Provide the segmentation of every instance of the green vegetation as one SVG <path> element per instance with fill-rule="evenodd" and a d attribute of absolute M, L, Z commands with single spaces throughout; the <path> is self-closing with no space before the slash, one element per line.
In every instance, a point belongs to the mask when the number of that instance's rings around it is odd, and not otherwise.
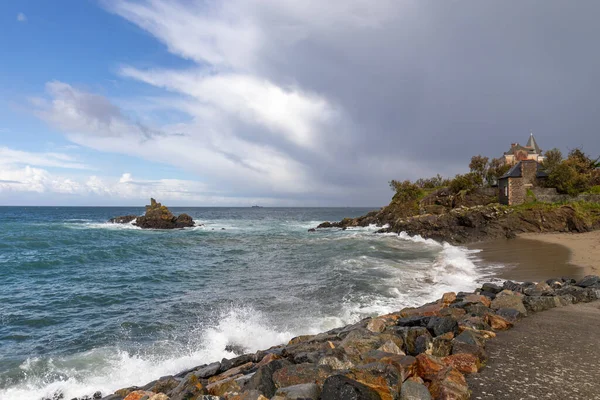
<path fill-rule="evenodd" d="M 591 187 L 587 192 L 587 193 L 592 194 L 600 194 L 600 185 L 598 185 Z"/>
<path fill-rule="evenodd" d="M 389 182 L 391 189 L 395 191 L 394 200 L 405 202 L 414 201 L 423 196 L 423 190 L 420 186 L 415 183 L 413 183 L 409 180 L 401 181 L 403 182 L 393 180 Z"/>
<path fill-rule="evenodd" d="M 557 148 L 546 152 L 546 158 L 543 164 L 544 169 L 549 175 L 545 182 L 545 187 L 553 187 L 557 189 L 558 193 L 574 196 L 583 193 L 588 192 L 597 185 L 600 185 L 600 158 L 594 160 L 587 155 L 580 149 L 575 149 L 570 151 L 566 159 L 562 159 L 562 153 Z"/>

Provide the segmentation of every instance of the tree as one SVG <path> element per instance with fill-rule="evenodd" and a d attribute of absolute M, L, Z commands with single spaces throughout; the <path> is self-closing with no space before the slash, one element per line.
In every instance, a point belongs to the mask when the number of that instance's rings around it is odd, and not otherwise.
<path fill-rule="evenodd" d="M 506 173 L 510 169 L 510 165 L 506 163 L 502 158 L 494 158 L 489 162 L 489 166 L 486 177 L 486 181 L 491 185 L 497 183 L 498 179 Z"/>
<path fill-rule="evenodd" d="M 411 182 L 410 180 L 400 181 L 393 180 L 388 183 L 391 189 L 396 192 L 393 199 L 404 202 L 417 200 L 421 196 L 423 192 L 421 188 L 416 184 Z"/>
<path fill-rule="evenodd" d="M 553 149 L 546 151 L 544 160 L 542 164 L 545 171 L 549 174 L 553 171 L 556 166 L 560 164 L 563 160 L 562 152 L 558 148 L 553 148 Z"/>
<path fill-rule="evenodd" d="M 471 190 L 482 185 L 483 181 L 480 175 L 473 172 L 465 174 L 460 174 L 456 175 L 454 179 L 450 183 L 449 187 L 452 192 L 456 194 L 464 190 Z"/>
<path fill-rule="evenodd" d="M 444 178 L 438 173 L 435 177 L 429 178 L 421 178 L 415 181 L 415 184 L 422 188 L 427 189 L 432 189 L 446 186 L 449 184 L 450 180 Z"/>
<path fill-rule="evenodd" d="M 489 158 L 479 155 L 472 157 L 469 166 L 470 172 L 475 174 L 479 176 L 482 183 L 486 178 L 489 167 Z"/>

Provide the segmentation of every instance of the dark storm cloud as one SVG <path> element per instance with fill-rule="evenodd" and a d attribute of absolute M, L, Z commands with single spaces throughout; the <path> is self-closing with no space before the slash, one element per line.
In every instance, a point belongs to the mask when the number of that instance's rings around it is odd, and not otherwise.
<path fill-rule="evenodd" d="M 292 86 L 319 96 L 339 110 L 339 117 L 319 126 L 317 147 L 325 152 L 298 145 L 282 137 L 265 136 L 264 127 L 251 125 L 245 120 L 228 121 L 229 128 L 246 141 L 270 145 L 303 166 L 320 186 L 335 185 L 341 192 L 330 201 L 345 204 L 384 204 L 390 196 L 385 183 L 390 179 L 416 178 L 437 173 L 448 176 L 465 171 L 471 155 L 479 154 L 497 158 L 514 142 L 525 143 L 531 129 L 543 149 L 558 147 L 564 151 L 580 146 L 593 155 L 600 154 L 600 121 L 597 89 L 600 76 L 600 54 L 597 50 L 597 39 L 600 35 L 600 1 L 567 2 L 560 0 L 514 1 L 386 1 L 368 2 L 361 0 L 315 2 L 231 0 L 225 11 L 211 9 L 204 3 L 157 3 L 117 1 L 114 11 L 154 34 L 174 53 L 211 67 L 211 73 L 236 71 L 273 82 L 284 88 Z M 281 196 L 275 189 L 269 196 Z"/>

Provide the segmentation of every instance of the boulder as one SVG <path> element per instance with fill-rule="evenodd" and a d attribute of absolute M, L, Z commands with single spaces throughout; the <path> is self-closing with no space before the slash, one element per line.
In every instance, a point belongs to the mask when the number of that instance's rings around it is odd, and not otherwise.
<path fill-rule="evenodd" d="M 290 386 L 307 383 L 316 383 L 322 385 L 326 378 L 331 375 L 333 370 L 329 366 L 312 364 L 295 364 L 291 365 L 285 366 L 283 368 L 279 369 L 273 373 L 273 382 L 277 388 Z"/>
<path fill-rule="evenodd" d="M 452 350 L 451 354 L 461 354 L 465 353 L 475 355 L 483 364 L 487 359 L 487 355 L 484 349 L 484 342 L 483 338 L 471 331 L 466 330 L 452 340 Z"/>
<path fill-rule="evenodd" d="M 202 381 L 196 376 L 192 373 L 188 373 L 188 375 L 169 393 L 171 400 L 185 400 L 191 398 L 198 397 L 199 395 L 206 394 L 206 389 L 204 383 L 207 381 Z"/>
<path fill-rule="evenodd" d="M 447 365 L 455 368 L 462 373 L 465 374 L 477 373 L 482 365 L 479 359 L 475 355 L 471 354 L 463 353 L 458 353 L 460 354 L 455 354 L 442 358 L 443 362 Z"/>
<path fill-rule="evenodd" d="M 421 383 L 416 382 L 411 380 L 406 380 L 402 385 L 400 395 L 400 400 L 432 400 L 431 394 L 425 386 Z"/>
<path fill-rule="evenodd" d="M 219 362 L 214 362 L 199 369 L 193 372 L 196 377 L 201 378 L 207 378 L 211 377 L 215 375 L 219 372 L 221 365 Z"/>
<path fill-rule="evenodd" d="M 396 327 L 394 331 L 401 336 L 404 342 L 404 347 L 407 354 L 415 356 L 420 353 L 430 350 L 432 346 L 432 337 L 427 327 L 414 326 L 412 327 Z"/>
<path fill-rule="evenodd" d="M 500 317 L 513 324 L 519 321 L 523 318 L 523 315 L 521 311 L 515 309 L 509 308 L 501 308 L 497 310 L 496 311 L 496 315 Z"/>
<path fill-rule="evenodd" d="M 416 359 L 412 356 L 396 355 L 375 350 L 369 352 L 364 358 L 365 365 L 371 365 L 376 363 L 389 365 L 393 367 L 399 375 L 401 381 L 405 380 L 416 373 L 417 363 Z"/>
<path fill-rule="evenodd" d="M 491 303 L 491 309 L 496 310 L 503 308 L 508 308 L 518 310 L 523 316 L 527 316 L 527 311 L 523 303 L 523 297 L 511 291 L 504 291 L 499 293 L 496 297 Z"/>
<path fill-rule="evenodd" d="M 381 398 L 377 392 L 365 385 L 347 377 L 342 375 L 335 375 L 326 379 L 323 385 L 321 396 L 321 400 L 381 400 Z"/>
<path fill-rule="evenodd" d="M 494 330 L 505 330 L 510 329 L 513 325 L 513 323 L 499 315 L 493 314 L 488 314 L 486 317 L 487 322 L 491 327 Z"/>
<path fill-rule="evenodd" d="M 244 388 L 248 390 L 256 390 L 263 394 L 265 397 L 269 398 L 273 397 L 277 389 L 273 380 L 273 374 L 280 369 L 292 364 L 286 360 L 274 360 L 260 367 L 247 383 Z"/>
<path fill-rule="evenodd" d="M 561 306 L 562 306 L 558 297 L 540 296 L 526 296 L 523 300 L 524 305 L 528 312 L 538 312 Z"/>
<path fill-rule="evenodd" d="M 218 396 L 222 396 L 227 393 L 238 392 L 240 391 L 241 387 L 236 379 L 240 376 L 234 376 L 229 378 L 219 381 L 211 383 L 205 387 L 210 395 Z"/>
<path fill-rule="evenodd" d="M 600 283 L 600 277 L 598 276 L 593 275 L 590 275 L 586 276 L 578 282 L 576 284 L 577 286 L 586 288 L 592 286 L 596 285 Z"/>
<path fill-rule="evenodd" d="M 418 376 L 427 381 L 431 381 L 443 370 L 447 368 L 447 365 L 443 362 L 441 358 L 425 354 L 420 354 L 416 357 L 417 361 L 417 372 Z"/>
<path fill-rule="evenodd" d="M 470 393 L 464 376 L 457 370 L 453 368 L 449 368 L 444 370 L 434 379 L 429 387 L 429 390 L 433 398 L 446 400 L 468 400 L 470 397 Z"/>
<path fill-rule="evenodd" d="M 345 357 L 343 359 L 333 356 L 328 356 L 321 358 L 318 362 L 319 365 L 324 365 L 329 367 L 334 370 L 344 370 L 349 369 L 354 367 L 353 363 Z"/>
<path fill-rule="evenodd" d="M 379 348 L 377 350 L 384 352 L 385 352 L 398 355 L 405 355 L 405 354 L 400 348 L 397 344 L 390 340 L 386 342 Z"/>
<path fill-rule="evenodd" d="M 458 325 L 457 321 L 453 318 L 449 317 L 431 317 L 427 325 L 427 329 L 430 331 L 433 336 L 438 336 L 449 332 L 456 333 L 458 332 Z"/>
<path fill-rule="evenodd" d="M 147 398 L 143 400 L 146 400 L 155 395 L 155 393 L 147 391 L 137 390 L 139 391 L 134 391 L 128 394 L 124 399 L 125 400 L 140 400 L 145 397 Z"/>
<path fill-rule="evenodd" d="M 491 293 L 496 294 L 502 291 L 504 289 L 498 285 L 491 283 L 486 283 L 482 285 L 482 291 L 490 292 Z"/>
<path fill-rule="evenodd" d="M 380 318 L 375 318 L 371 320 L 370 320 L 366 328 L 370 331 L 374 333 L 380 333 L 384 331 L 386 327 L 386 323 L 384 319 Z"/>
<path fill-rule="evenodd" d="M 438 357 L 442 357 L 450 355 L 452 350 L 452 340 L 454 337 L 454 333 L 449 332 L 433 338 L 432 347 L 432 355 Z"/>
<path fill-rule="evenodd" d="M 399 392 L 402 381 L 397 370 L 393 366 L 383 363 L 372 363 L 356 367 L 343 375 L 362 384 L 375 391 L 379 395 L 382 400 L 393 400 L 398 392 Z"/>
<path fill-rule="evenodd" d="M 278 389 L 275 395 L 274 399 L 281 400 L 318 400 L 320 395 L 321 391 L 318 385 L 314 383 L 305 383 L 307 384 L 302 384 L 290 386 L 283 388 Z"/>

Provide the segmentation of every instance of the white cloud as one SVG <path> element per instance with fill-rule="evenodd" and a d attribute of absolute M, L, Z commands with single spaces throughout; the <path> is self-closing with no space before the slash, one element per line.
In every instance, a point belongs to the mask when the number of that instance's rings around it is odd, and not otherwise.
<path fill-rule="evenodd" d="M 173 179 L 144 180 L 135 178 L 129 173 L 125 173 L 120 177 L 101 177 L 96 175 L 71 177 L 53 173 L 41 168 L 5 166 L 0 171 L 0 204 L 18 205 L 14 199 L 21 199 L 28 194 L 38 195 L 35 205 L 54 204 L 54 199 L 63 199 L 68 198 L 70 202 L 86 205 L 111 204 L 118 204 L 144 205 L 151 196 L 171 205 L 247 206 L 253 204 L 276 205 L 282 202 L 268 197 L 255 196 L 246 198 L 233 196 L 222 193 L 209 192 L 203 183 L 196 181 Z M 293 202 L 289 205 L 298 205 Z"/>
<path fill-rule="evenodd" d="M 128 67 L 120 71 L 124 76 L 131 77 L 153 85 L 158 86 L 190 96 L 198 100 L 197 118 L 206 117 L 204 106 L 216 110 L 229 119 L 239 119 L 250 125 L 256 124 L 269 131 L 274 135 L 278 135 L 301 147 L 314 148 L 318 143 L 318 134 L 327 123 L 336 118 L 335 108 L 322 97 L 292 87 L 286 88 L 280 87 L 267 80 L 248 75 L 232 74 L 211 75 L 200 72 L 151 71 L 147 72 Z"/>
<path fill-rule="evenodd" d="M 27 17 L 24 13 L 20 12 L 19 11 L 16 18 L 18 22 L 25 22 L 27 21 Z"/>
<path fill-rule="evenodd" d="M 0 166 L 4 166 L 12 164 L 17 165 L 25 165 L 45 167 L 65 168 L 70 169 L 89 169 L 89 167 L 82 163 L 72 156 L 63 153 L 45 152 L 29 152 L 16 150 L 5 147 L 0 147 Z"/>
<path fill-rule="evenodd" d="M 303 165 L 286 154 L 280 148 L 237 134 L 232 128 L 229 120 L 215 110 L 216 106 L 207 106 L 197 101 L 188 100 L 184 103 L 194 117 L 193 122 L 151 129 L 126 117 L 124 112 L 105 98 L 79 90 L 60 82 L 53 82 L 47 85 L 50 101 L 37 102 L 38 114 L 47 121 L 65 132 L 73 142 L 103 151 L 116 152 L 142 157 L 152 161 L 178 166 L 214 183 L 213 189 L 223 185 L 233 192 L 246 191 L 265 191 L 271 193 L 300 193 L 318 185 L 311 178 Z M 251 108 L 246 118 L 259 120 L 265 124 L 259 131 L 263 132 L 268 123 L 280 128 L 278 133 L 290 129 L 280 137 L 294 145 L 305 146 L 313 145 L 309 131 L 289 125 L 288 116 L 268 119 L 255 108 Z M 288 101 L 299 108 L 297 115 L 306 115 L 310 123 L 314 123 L 312 105 L 302 97 L 293 93 L 281 92 L 268 87 L 266 91 L 273 90 L 276 101 Z M 219 105 L 225 108 L 230 107 L 232 113 L 243 107 L 241 103 L 227 106 L 225 101 L 220 101 Z M 220 88 L 225 88 L 227 84 L 221 84 Z"/>
<path fill-rule="evenodd" d="M 120 153 L 180 168 L 197 176 L 210 192 L 220 191 L 226 195 L 324 199 L 322 204 L 365 204 L 384 203 L 389 197 L 386 181 L 393 178 L 410 178 L 437 173 L 443 165 L 447 176 L 458 171 L 438 156 L 431 157 L 431 142 L 423 133 L 433 119 L 418 109 L 424 93 L 434 93 L 433 89 L 401 73 L 412 72 L 413 63 L 419 66 L 436 64 L 418 62 L 426 48 L 412 41 L 412 32 L 428 32 L 431 22 L 420 14 L 415 0 L 396 1 L 338 0 L 249 0 L 207 1 L 105 0 L 106 8 L 139 26 L 164 44 L 170 52 L 192 61 L 196 66 L 182 70 L 159 68 L 143 69 L 130 64 L 120 68 L 120 75 L 168 91 L 164 97 L 109 99 L 63 82 L 48 82 L 47 97 L 31 99 L 39 116 L 66 134 L 73 143 L 106 152 Z M 162 123 L 158 116 L 169 109 L 187 114 L 178 123 Z M 138 183 L 128 174 L 116 179 L 130 187 L 154 186 L 153 182 Z M 425 152 L 412 154 L 412 143 L 425 143 Z M 108 187 L 94 183 L 93 187 Z"/>

